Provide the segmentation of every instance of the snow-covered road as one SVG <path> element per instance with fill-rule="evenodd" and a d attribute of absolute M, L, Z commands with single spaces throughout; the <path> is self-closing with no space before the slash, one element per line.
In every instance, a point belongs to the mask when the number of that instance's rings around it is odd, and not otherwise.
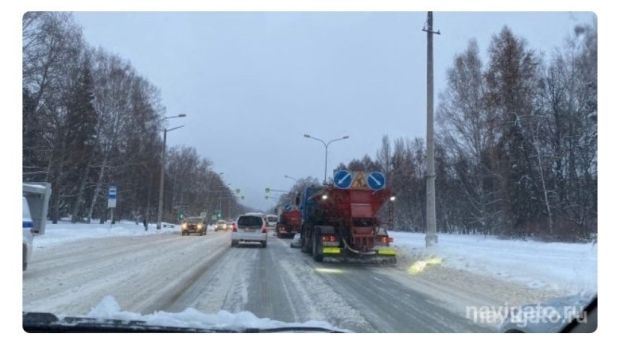
<path fill-rule="evenodd" d="M 476 325 L 466 318 L 465 307 L 473 306 L 515 305 L 538 302 L 554 296 L 551 292 L 439 265 L 412 270 L 413 261 L 401 260 L 396 267 L 324 263 L 315 263 L 309 256 L 289 247 L 289 241 L 270 236 L 268 247 L 264 249 L 254 246 L 230 248 L 230 232 L 209 232 L 206 237 L 195 236 L 183 237 L 176 233 L 165 233 L 147 236 L 131 236 L 82 239 L 35 250 L 28 271 L 24 272 L 23 301 L 24 311 L 44 311 L 64 315 L 85 315 L 106 296 L 113 296 L 123 310 L 144 313 L 163 311 L 178 312 L 190 307 L 202 312 L 213 313 L 223 310 L 232 312 L 249 311 L 259 317 L 289 322 L 326 321 L 335 326 L 355 331 L 382 332 L 485 331 L 494 325 Z"/>

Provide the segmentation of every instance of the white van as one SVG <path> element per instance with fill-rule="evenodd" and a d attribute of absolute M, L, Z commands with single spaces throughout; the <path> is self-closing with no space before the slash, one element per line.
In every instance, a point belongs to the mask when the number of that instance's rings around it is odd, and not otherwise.
<path fill-rule="evenodd" d="M 28 203 L 26 197 L 23 197 L 23 271 L 27 270 L 27 266 L 31 256 L 33 247 L 33 235 L 32 231 L 33 225 L 33 221 L 31 217 L 29 204 Z"/>
<path fill-rule="evenodd" d="M 244 214 L 246 215 L 239 216 L 237 220 L 233 225 L 233 231 L 231 235 L 231 247 L 235 247 L 242 242 L 259 242 L 264 249 L 267 244 L 267 230 L 266 223 L 263 216 L 259 214 Z"/>

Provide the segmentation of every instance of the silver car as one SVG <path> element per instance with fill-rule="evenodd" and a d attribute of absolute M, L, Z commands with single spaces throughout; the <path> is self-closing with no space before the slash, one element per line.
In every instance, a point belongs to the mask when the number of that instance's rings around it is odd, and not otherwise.
<path fill-rule="evenodd" d="M 233 229 L 231 237 L 231 246 L 234 247 L 243 242 L 259 242 L 264 249 L 267 244 L 267 225 L 262 215 L 258 214 L 246 214 L 238 217 L 237 221 L 233 225 Z"/>
<path fill-rule="evenodd" d="M 227 229 L 227 222 L 224 220 L 220 220 L 216 223 L 214 231 L 226 231 Z"/>

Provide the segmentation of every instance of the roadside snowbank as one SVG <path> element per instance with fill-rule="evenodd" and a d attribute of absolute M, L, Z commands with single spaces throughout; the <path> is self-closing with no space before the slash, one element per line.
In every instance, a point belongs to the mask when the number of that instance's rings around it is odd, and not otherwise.
<path fill-rule="evenodd" d="M 163 224 L 162 229 L 156 231 L 156 224 L 149 224 L 149 230 L 145 231 L 142 224 L 136 225 L 135 222 L 121 221 L 113 225 L 109 224 L 82 224 L 78 223 L 74 224 L 67 222 L 60 222 L 56 224 L 47 223 L 45 234 L 35 236 L 34 243 L 35 248 L 43 248 L 50 247 L 65 243 L 83 239 L 92 238 L 123 236 L 141 236 L 165 233 L 172 233 L 180 231 L 178 225 L 168 224 Z"/>
<path fill-rule="evenodd" d="M 107 295 L 85 316 L 90 318 L 129 321 L 143 321 L 150 325 L 174 327 L 201 328 L 231 330 L 239 330 L 251 328 L 267 329 L 281 327 L 317 327 L 341 331 L 347 331 L 333 326 L 327 322 L 323 321 L 309 321 L 302 323 L 291 323 L 273 320 L 268 318 L 259 318 L 252 313 L 247 311 L 233 313 L 222 310 L 215 314 L 209 314 L 201 312 L 193 308 L 188 308 L 181 312 L 177 313 L 173 313 L 160 311 L 145 315 L 126 311 L 122 311 L 120 306 L 114 298 L 114 297 Z"/>
<path fill-rule="evenodd" d="M 530 240 L 505 240 L 490 236 L 472 235 L 439 234 L 439 243 L 434 247 L 425 249 L 424 233 L 390 231 L 390 235 L 394 238 L 394 244 L 402 255 L 410 256 L 412 260 L 434 256 L 441 258 L 442 264 L 452 268 L 464 270 L 489 276 L 508 281 L 520 283 L 532 288 L 562 291 L 568 293 L 597 292 L 597 243 L 563 243 L 553 242 L 549 243 Z"/>

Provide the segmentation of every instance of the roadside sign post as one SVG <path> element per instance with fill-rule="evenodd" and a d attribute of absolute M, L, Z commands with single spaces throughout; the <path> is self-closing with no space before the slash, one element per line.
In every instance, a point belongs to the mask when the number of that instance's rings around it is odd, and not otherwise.
<path fill-rule="evenodd" d="M 117 187 L 115 186 L 109 186 L 108 193 L 108 208 L 110 209 L 111 219 L 111 224 L 114 224 L 114 209 L 116 208 L 117 200 Z"/>

